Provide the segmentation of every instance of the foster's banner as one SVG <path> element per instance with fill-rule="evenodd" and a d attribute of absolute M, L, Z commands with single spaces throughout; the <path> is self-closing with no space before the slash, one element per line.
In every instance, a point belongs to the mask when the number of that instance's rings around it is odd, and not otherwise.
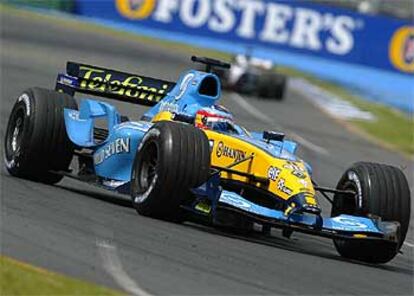
<path fill-rule="evenodd" d="M 79 14 L 154 29 L 187 34 L 191 36 L 206 37 L 217 42 L 230 41 L 248 46 L 258 46 L 271 49 L 283 50 L 351 63 L 364 65 L 410 75 L 414 74 L 414 25 L 407 22 L 381 16 L 367 16 L 340 9 L 310 4 L 305 1 L 245 0 L 102 0 L 98 1 L 88 0 L 77 0 L 77 9 Z"/>

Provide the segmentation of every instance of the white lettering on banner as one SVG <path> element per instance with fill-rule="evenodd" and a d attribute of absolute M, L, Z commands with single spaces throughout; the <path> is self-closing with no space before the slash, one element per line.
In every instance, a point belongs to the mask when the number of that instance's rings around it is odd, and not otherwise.
<path fill-rule="evenodd" d="M 286 5 L 271 3 L 268 7 L 268 12 L 265 21 L 264 29 L 259 37 L 264 41 L 279 43 L 286 43 L 289 38 L 289 31 L 286 29 L 287 23 L 293 16 L 293 12 L 291 7 Z"/>
<path fill-rule="evenodd" d="M 333 36 L 328 38 L 326 43 L 327 49 L 330 52 L 339 55 L 344 55 L 351 51 L 354 46 L 354 38 L 352 33 L 356 28 L 356 21 L 352 18 L 348 16 L 338 16 L 334 21 L 334 23 L 331 29 L 331 32 Z"/>
<path fill-rule="evenodd" d="M 194 27 L 195 28 L 203 26 L 208 20 L 211 14 L 210 0 L 182 0 L 180 15 L 183 23 L 190 27 Z"/>
<path fill-rule="evenodd" d="M 263 14 L 265 10 L 265 6 L 263 2 L 259 1 L 243 0 L 239 0 L 239 3 L 238 7 L 241 11 L 241 18 L 239 27 L 237 30 L 238 36 L 246 38 L 255 38 L 255 21 L 258 14 Z"/>
<path fill-rule="evenodd" d="M 212 16 L 209 22 L 209 27 L 212 31 L 223 33 L 231 31 L 234 28 L 236 20 L 235 15 L 231 9 L 231 5 L 234 5 L 234 0 L 214 0 L 214 6 L 213 10 L 214 10 L 216 14 Z"/>
<path fill-rule="evenodd" d="M 207 27 L 211 32 L 222 33 L 233 33 L 244 39 L 252 39 L 257 38 L 261 41 L 268 44 L 285 45 L 295 48 L 317 51 L 325 50 L 330 53 L 337 55 L 347 55 L 354 47 L 354 32 L 364 26 L 362 20 L 346 15 L 336 15 L 332 13 L 325 13 L 315 9 L 293 6 L 285 3 L 269 2 L 258 0 L 147 0 L 141 3 L 148 3 L 152 1 L 157 4 L 152 6 L 148 5 L 142 8 L 146 8 L 145 13 L 139 14 L 128 5 L 120 5 L 119 13 L 129 19 L 141 20 L 148 15 L 154 21 L 166 24 L 178 21 L 189 28 L 198 28 Z M 128 0 L 116 0 L 121 3 Z"/>
<path fill-rule="evenodd" d="M 177 12 L 178 10 L 178 0 L 157 0 L 159 1 L 159 3 L 155 11 L 153 16 L 154 20 L 161 22 L 166 23 L 172 22 L 173 18 L 173 13 Z"/>
<path fill-rule="evenodd" d="M 313 50 L 320 50 L 322 47 L 320 40 L 319 34 L 322 28 L 322 16 L 316 11 L 308 9 L 302 8 L 296 8 L 296 19 L 291 36 L 290 45 L 294 47 L 301 48 L 307 48 Z"/>

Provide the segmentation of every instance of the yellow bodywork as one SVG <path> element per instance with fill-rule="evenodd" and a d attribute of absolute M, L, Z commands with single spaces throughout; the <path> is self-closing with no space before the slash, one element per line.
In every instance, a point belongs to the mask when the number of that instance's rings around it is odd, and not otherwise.
<path fill-rule="evenodd" d="M 249 143 L 237 138 L 210 130 L 203 130 L 209 139 L 212 151 L 211 154 L 211 166 L 224 168 L 254 154 L 253 158 L 231 167 L 232 170 L 252 175 L 261 179 L 266 179 L 270 182 L 263 182 L 255 180 L 249 177 L 230 172 L 222 171 L 220 177 L 224 179 L 238 181 L 252 185 L 272 193 L 276 196 L 284 200 L 289 200 L 289 198 L 298 194 L 304 193 L 307 204 L 316 206 L 315 191 L 313 187 L 311 179 L 302 160 L 294 161 L 276 158 L 265 151 Z M 153 122 L 173 120 L 172 113 L 166 111 L 158 113 L 153 119 Z"/>
<path fill-rule="evenodd" d="M 153 117 L 152 122 L 167 121 L 172 121 L 173 119 L 173 115 L 172 113 L 167 111 L 163 111 L 158 113 Z"/>
<path fill-rule="evenodd" d="M 231 168 L 240 172 L 256 175 L 254 176 L 269 179 L 268 183 L 254 181 L 249 177 L 223 171 L 221 173 L 221 178 L 239 181 L 252 185 L 270 192 L 286 201 L 291 197 L 300 193 L 305 193 L 307 204 L 316 205 L 316 201 L 314 197 L 315 193 L 309 174 L 308 174 L 303 161 L 292 161 L 276 158 L 265 151 L 249 143 L 231 136 L 208 130 L 204 130 L 212 146 L 211 161 L 212 166 L 219 167 L 226 167 L 239 160 L 254 155 L 254 157 Z M 297 177 L 293 172 L 300 173 L 301 177 Z"/>

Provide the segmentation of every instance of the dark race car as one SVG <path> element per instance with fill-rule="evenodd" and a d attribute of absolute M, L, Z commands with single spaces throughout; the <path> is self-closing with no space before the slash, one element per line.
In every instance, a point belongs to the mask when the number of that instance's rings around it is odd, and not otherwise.
<path fill-rule="evenodd" d="M 216 69 L 215 72 L 220 78 L 222 82 L 223 88 L 231 90 L 243 94 L 256 96 L 264 98 L 279 100 L 283 100 L 285 92 L 287 80 L 286 76 L 276 72 L 272 61 L 252 57 L 248 55 L 239 55 L 234 56 L 229 70 L 220 69 Z"/>

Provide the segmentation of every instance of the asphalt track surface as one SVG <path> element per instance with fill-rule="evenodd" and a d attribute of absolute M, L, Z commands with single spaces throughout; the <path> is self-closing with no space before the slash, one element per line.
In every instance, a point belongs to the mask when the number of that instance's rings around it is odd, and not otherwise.
<path fill-rule="evenodd" d="M 281 237 L 276 230 L 272 238 L 247 238 L 188 223 L 181 225 L 140 217 L 127 201 L 123 201 L 113 194 L 98 190 L 73 180 L 66 179 L 55 187 L 10 177 L 2 167 L 1 176 L 1 253 L 58 272 L 133 293 L 140 287 L 152 294 L 317 294 L 363 294 L 390 295 L 413 294 L 413 234 L 411 226 L 407 240 L 411 246 L 403 245 L 402 253 L 386 265 L 374 266 L 343 260 L 336 252 L 330 240 L 296 234 L 289 240 Z M 53 87 L 56 73 L 63 70 L 66 60 L 73 60 L 175 80 L 181 71 L 191 67 L 187 56 L 120 37 L 91 32 L 78 27 L 60 25 L 40 18 L 29 18 L 1 13 L 1 137 L 3 138 L 9 113 L 16 98 L 22 90 L 30 86 Z M 356 160 L 376 161 L 406 167 L 405 173 L 412 180 L 412 163 L 399 155 L 371 144 L 359 136 L 349 132 L 335 121 L 327 117 L 293 90 L 288 90 L 286 102 L 280 103 L 250 98 L 244 98 L 257 111 L 253 117 L 231 94 L 225 94 L 222 103 L 231 109 L 240 123 L 251 129 L 263 130 L 281 126 L 324 148 L 327 153 L 321 153 L 305 147 L 299 153 L 313 165 L 316 179 L 323 185 L 335 185 L 343 171 Z M 116 103 L 121 112 L 137 119 L 144 107 Z"/>

